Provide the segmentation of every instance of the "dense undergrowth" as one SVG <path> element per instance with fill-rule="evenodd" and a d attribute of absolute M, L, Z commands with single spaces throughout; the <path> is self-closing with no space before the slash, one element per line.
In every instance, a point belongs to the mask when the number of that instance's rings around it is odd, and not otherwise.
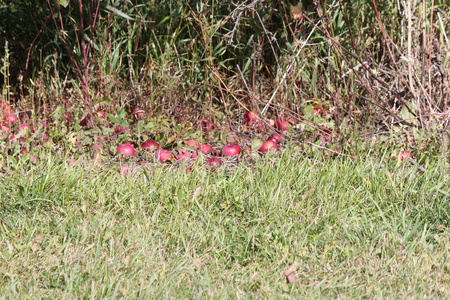
<path fill-rule="evenodd" d="M 355 157 L 359 140 L 369 138 L 383 145 L 410 152 L 417 158 L 448 152 L 449 50 L 448 32 L 449 26 L 448 4 L 443 1 L 406 2 L 330 1 L 291 3 L 280 1 L 256 1 L 233 4 L 214 1 L 145 1 L 132 4 L 126 1 L 61 1 L 25 0 L 1 5 L 0 25 L 3 62 L 3 103 L 12 105 L 11 110 L 2 108 L 3 126 L 3 148 L 17 154 L 20 149 L 32 150 L 29 144 L 11 145 L 9 131 L 16 132 L 20 123 L 29 123 L 35 131 L 44 132 L 65 154 L 75 146 L 78 158 L 94 142 L 107 135 L 115 145 L 131 139 L 137 144 L 148 138 L 156 139 L 165 147 L 173 149 L 186 137 L 202 138 L 198 132 L 206 121 L 213 123 L 217 130 L 208 137 L 210 142 L 221 145 L 230 139 L 249 145 L 255 137 L 267 138 L 251 128 L 242 127 L 242 116 L 250 109 L 262 120 L 266 129 L 273 130 L 275 119 L 283 118 L 291 124 L 290 132 L 284 138 L 299 142 L 301 147 L 307 147 L 308 141 Z M 4 116 L 12 111 L 19 119 L 16 123 L 6 122 Z M 132 125 L 131 136 L 121 137 L 122 129 Z M 32 147 L 43 142 L 35 139 Z"/>

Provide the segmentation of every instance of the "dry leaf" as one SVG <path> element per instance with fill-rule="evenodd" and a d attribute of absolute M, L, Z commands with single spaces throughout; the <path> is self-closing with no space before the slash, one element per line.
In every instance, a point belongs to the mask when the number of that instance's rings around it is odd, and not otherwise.
<path fill-rule="evenodd" d="M 293 272 L 297 270 L 300 267 L 301 263 L 297 261 L 294 261 L 290 267 L 282 273 L 286 276 L 286 278 L 287 282 L 291 284 L 295 284 L 298 282 L 296 282 L 297 280 Z"/>
<path fill-rule="evenodd" d="M 199 195 L 202 189 L 200 186 L 194 191 L 191 201 L 192 202 L 196 201 L 195 200 Z"/>
<path fill-rule="evenodd" d="M 301 1 L 296 4 L 298 5 L 290 5 L 290 15 L 292 19 L 300 19 L 302 16 L 302 7 L 303 5 Z"/>
<path fill-rule="evenodd" d="M 96 150 L 93 157 L 94 165 L 95 166 L 96 166 L 101 163 L 102 159 L 101 160 L 100 149 L 96 149 Z"/>
<path fill-rule="evenodd" d="M 296 280 L 296 278 L 292 271 L 290 270 L 286 270 L 285 269 L 284 274 L 286 277 L 287 282 L 291 284 L 295 284 Z"/>

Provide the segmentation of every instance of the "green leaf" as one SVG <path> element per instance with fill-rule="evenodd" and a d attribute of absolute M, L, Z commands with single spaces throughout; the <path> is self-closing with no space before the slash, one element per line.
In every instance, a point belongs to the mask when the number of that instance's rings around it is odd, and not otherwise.
<path fill-rule="evenodd" d="M 304 112 L 304 117 L 310 120 L 312 120 L 314 115 L 314 107 L 311 105 L 309 105 L 305 107 Z"/>
<path fill-rule="evenodd" d="M 111 114 L 108 114 L 107 116 L 113 123 L 117 123 L 117 120 L 115 116 Z"/>
<path fill-rule="evenodd" d="M 252 141 L 252 150 L 256 150 L 255 151 L 260 149 L 263 143 L 263 141 L 262 140 L 258 138 L 254 138 Z"/>
<path fill-rule="evenodd" d="M 136 20 L 125 13 L 121 11 L 116 8 L 109 5 L 106 5 L 106 9 L 110 11 L 119 16 L 129 20 Z"/>
<path fill-rule="evenodd" d="M 3 251 L 2 254 L 3 258 L 6 260 L 8 260 L 11 256 L 11 252 L 7 249 Z"/>
<path fill-rule="evenodd" d="M 125 109 L 123 106 L 117 113 L 117 119 L 119 119 L 119 120 L 124 118 L 125 114 L 126 114 Z"/>
<path fill-rule="evenodd" d="M 413 105 L 408 103 L 404 106 L 403 106 L 401 111 L 399 115 L 400 118 L 404 120 L 414 124 L 418 124 L 417 119 L 408 109 L 408 107 L 410 107 L 412 112 L 414 112 L 415 111 Z"/>
<path fill-rule="evenodd" d="M 181 202 L 184 201 L 185 197 L 185 192 L 183 188 L 179 188 L 177 192 L 178 200 L 179 201 Z"/>
<path fill-rule="evenodd" d="M 51 115 L 55 121 L 59 122 L 64 114 L 65 110 L 63 106 L 59 105 L 60 106 L 57 106 L 55 110 L 51 113 Z"/>
<path fill-rule="evenodd" d="M 64 8 L 68 6 L 69 2 L 69 0 L 59 0 L 60 6 L 61 4 Z"/>
<path fill-rule="evenodd" d="M 140 135 L 143 131 L 144 126 L 144 122 L 141 120 L 139 121 L 138 122 L 137 126 L 136 130 L 137 128 L 137 133 Z"/>

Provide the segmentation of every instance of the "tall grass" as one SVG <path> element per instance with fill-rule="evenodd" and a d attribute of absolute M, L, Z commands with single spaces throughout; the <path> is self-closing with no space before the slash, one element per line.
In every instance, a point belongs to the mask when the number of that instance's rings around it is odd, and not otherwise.
<path fill-rule="evenodd" d="M 59 73 L 63 90 L 74 85 L 92 106 L 99 98 L 121 99 L 120 95 L 127 92 L 119 86 L 131 84 L 133 91 L 126 96 L 132 101 L 147 107 L 163 106 L 172 109 L 181 104 L 198 108 L 198 100 L 210 110 L 216 105 L 228 115 L 236 109 L 251 108 L 272 114 L 286 113 L 298 118 L 308 104 L 325 107 L 331 111 L 337 130 L 344 121 L 356 122 L 362 129 L 366 124 L 399 123 L 409 126 L 431 127 L 442 126 L 442 113 L 447 113 L 448 89 L 445 83 L 448 76 L 448 39 L 449 19 L 445 12 L 448 6 L 443 0 L 401 3 L 393 1 L 371 2 L 320 1 L 316 8 L 305 1 L 303 18 L 294 20 L 289 15 L 289 4 L 283 2 L 247 1 L 236 5 L 214 1 L 137 1 L 133 3 L 125 1 L 70 1 L 67 7 L 45 1 L 27 0 L 21 5 L 15 4 L 4 9 L 2 20 L 13 20 L 24 25 L 5 36 L 9 40 L 21 35 L 21 44 L 30 51 L 29 76 L 36 82 L 36 75 L 45 70 Z M 10 23 L 3 22 L 0 26 L 4 31 Z M 46 68 L 42 65 L 54 64 L 57 68 Z M 400 115 L 403 107 L 409 114 Z M 33 6 L 39 6 L 38 10 L 29 10 Z M 28 33 L 22 36 L 20 29 Z M 14 48 L 20 47 L 16 40 Z M 78 4 L 82 4 L 81 14 Z M 18 56 L 20 62 L 25 58 Z"/>

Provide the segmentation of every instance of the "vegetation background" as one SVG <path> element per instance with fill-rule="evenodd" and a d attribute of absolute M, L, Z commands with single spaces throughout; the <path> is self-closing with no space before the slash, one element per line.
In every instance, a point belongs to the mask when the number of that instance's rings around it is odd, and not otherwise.
<path fill-rule="evenodd" d="M 344 125 L 361 129 L 384 130 L 399 125 L 437 131 L 447 129 L 449 57 L 449 4 L 442 0 L 397 2 L 393 1 L 302 1 L 303 15 L 293 16 L 297 4 L 284 1 L 247 1 L 236 3 L 220 1 L 68 1 L 21 0 L 1 2 L 1 17 L 0 24 L 2 56 L 9 50 L 9 70 L 2 72 L 5 84 L 3 95 L 14 102 L 33 109 L 40 114 L 52 111 L 60 104 L 68 111 L 74 106 L 90 106 L 102 101 L 110 101 L 112 106 L 139 105 L 152 112 L 177 114 L 177 107 L 187 108 L 186 114 L 195 117 L 200 114 L 209 114 L 212 118 L 233 117 L 243 110 L 251 109 L 274 115 L 286 114 L 299 121 L 309 103 L 332 113 L 331 125 L 339 132 Z"/>
<path fill-rule="evenodd" d="M 12 140 L 7 130 L 19 129 L 3 122 L 0 143 L 0 298 L 227 298 L 352 297 L 445 298 L 450 296 L 450 209 L 449 205 L 450 89 L 450 1 L 440 0 L 353 0 L 305 0 L 189 1 L 162 0 L 0 0 L 0 45 L 2 96 L 2 119 L 13 110 L 22 122 L 31 123 L 34 133 Z M 285 150 L 266 156 L 242 154 L 238 161 L 225 161 L 223 167 L 214 172 L 196 162 L 192 172 L 186 172 L 183 163 L 159 164 L 145 155 L 125 161 L 116 155 L 116 144 L 132 140 L 138 143 L 151 138 L 175 152 L 185 140 L 193 138 L 219 146 L 232 138 L 251 149 L 265 133 L 242 124 L 245 111 L 253 111 L 273 131 L 274 119 L 285 118 L 292 129 L 283 135 Z M 216 127 L 211 133 L 201 132 L 210 122 Z M 76 165 L 68 164 L 68 158 L 76 158 Z M 406 150 L 413 158 L 402 157 Z M 92 149 L 99 142 L 104 148 Z"/>

